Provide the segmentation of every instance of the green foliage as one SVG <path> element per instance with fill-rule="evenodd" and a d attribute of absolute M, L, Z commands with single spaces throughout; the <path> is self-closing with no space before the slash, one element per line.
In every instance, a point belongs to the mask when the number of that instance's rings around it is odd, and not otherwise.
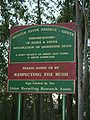
<path fill-rule="evenodd" d="M 6 82 L 5 84 L 7 77 L 7 64 L 3 54 L 3 50 L 4 50 L 2 46 L 0 49 L 0 90 L 1 92 L 5 92 L 5 88 L 6 90 L 5 86 Z"/>
<path fill-rule="evenodd" d="M 59 5 L 62 6 L 63 6 L 60 11 L 60 14 L 57 20 L 58 23 L 62 22 L 66 22 L 75 21 L 76 17 L 76 12 L 75 5 L 75 1 L 73 0 L 67 0 L 69 1 L 66 0 Z"/>
<path fill-rule="evenodd" d="M 27 8 L 25 4 L 21 3 L 24 2 L 20 0 L 20 2 L 17 0 L 12 0 L 14 1 L 10 0 L 8 1 L 4 0 L 1 0 L 0 3 L 1 11 L 0 30 L 0 120 L 2 119 L 3 120 L 8 120 L 12 119 L 14 120 L 14 117 L 16 120 L 17 114 L 17 106 L 16 108 L 17 101 L 17 97 L 14 97 L 17 95 L 9 95 L 5 92 L 7 91 L 6 89 L 6 85 L 8 76 L 7 71 L 8 63 L 7 65 L 8 61 L 8 50 L 9 42 L 10 32 L 9 28 L 12 26 L 20 24 L 21 24 L 23 23 L 19 21 L 21 20 L 24 21 L 24 25 L 26 22 L 26 24 L 28 23 L 28 19 L 29 13 L 27 12 Z M 12 99 L 15 98 L 16 98 L 16 100 Z"/>

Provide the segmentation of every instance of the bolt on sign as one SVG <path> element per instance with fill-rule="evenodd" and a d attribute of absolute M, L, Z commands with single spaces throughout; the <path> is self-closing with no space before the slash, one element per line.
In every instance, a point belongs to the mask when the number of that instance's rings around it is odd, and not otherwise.
<path fill-rule="evenodd" d="M 9 58 L 8 71 L 8 75 L 7 88 L 8 92 L 29 93 L 68 93 L 72 94 L 75 93 L 75 86 L 76 72 L 75 51 L 76 47 L 75 36 L 75 23 L 66 23 L 62 24 L 45 25 L 27 26 L 18 26 L 11 29 L 10 34 L 10 45 Z"/>

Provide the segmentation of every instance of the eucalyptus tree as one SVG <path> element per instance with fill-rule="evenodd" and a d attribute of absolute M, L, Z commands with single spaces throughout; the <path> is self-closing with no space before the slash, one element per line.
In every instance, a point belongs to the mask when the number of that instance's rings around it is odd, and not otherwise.
<path fill-rule="evenodd" d="M 90 33 L 89 23 L 90 19 L 90 0 L 79 0 L 73 1 L 75 0 L 70 0 L 68 1 L 66 0 L 59 4 L 62 6 L 63 6 L 60 12 L 60 14 L 58 18 L 58 22 L 65 22 L 76 21 L 77 27 L 77 41 L 78 53 L 77 57 L 78 55 L 78 68 L 77 66 L 78 74 L 78 120 L 83 120 L 83 119 L 87 120 L 90 119 L 88 115 L 90 114 L 88 114 L 89 108 L 89 96 L 88 98 L 89 94 L 89 80 L 88 76 L 89 72 L 88 67 L 89 67 L 87 59 L 87 42 L 90 37 L 89 35 Z M 75 5 L 76 3 L 76 7 L 75 9 Z M 76 8 L 76 12 L 75 14 L 75 10 Z"/>
<path fill-rule="evenodd" d="M 74 23 L 76 18 L 75 7 L 75 1 L 73 0 L 63 0 L 65 1 L 60 1 L 59 6 L 60 12 L 58 16 L 57 21 L 58 23 L 63 22 L 70 22 L 74 21 Z"/>
<path fill-rule="evenodd" d="M 75 22 L 76 20 L 76 14 L 75 1 L 74 0 L 70 0 L 66 1 L 68 0 L 62 0 L 64 1 L 59 1 L 59 2 L 58 6 L 59 4 L 58 8 L 60 9 L 60 12 L 57 18 L 57 23 L 62 23 L 71 22 Z M 67 102 L 66 101 L 67 106 L 66 104 L 67 108 L 67 120 L 77 119 L 77 112 L 76 112 L 74 112 L 75 108 L 76 110 L 77 111 L 77 96 L 75 95 L 68 95 L 66 96 Z M 76 88 L 76 92 L 77 94 L 77 90 Z M 75 101 L 75 103 L 72 102 Z M 76 87 L 77 89 L 77 86 Z"/>
<path fill-rule="evenodd" d="M 15 0 L 11 1 L 13 0 L 0 0 L 0 11 L 1 9 L 0 14 L 1 12 L 0 17 L 0 106 L 1 104 L 0 111 L 0 119 L 7 120 L 5 119 L 9 120 L 12 119 L 14 120 L 16 118 L 16 114 L 13 113 L 16 113 L 17 109 L 16 104 L 17 104 L 15 100 L 17 99 L 16 95 L 13 95 L 13 98 L 12 95 L 6 92 L 7 91 L 6 89 L 6 85 L 8 76 L 7 72 L 8 66 L 8 52 L 9 48 L 8 45 L 9 47 L 10 31 L 10 27 L 12 27 L 12 26 L 21 24 L 20 20 L 24 21 L 24 23 L 27 23 L 28 19 L 27 16 L 30 14 L 27 14 L 27 8 L 22 2 L 24 1 Z M 3 113 L 2 111 L 3 109 Z"/>
<path fill-rule="evenodd" d="M 89 94 L 89 85 L 88 72 L 87 51 L 87 43 L 89 36 L 88 22 L 90 18 L 90 0 L 86 0 L 86 1 L 84 0 L 80 1 L 76 0 L 76 7 L 77 23 L 77 32 L 78 48 L 78 120 L 88 120 L 90 119 L 88 115 L 89 115 L 89 105 L 88 101 L 89 97 L 88 98 Z M 84 63 L 84 68 L 83 66 Z"/>

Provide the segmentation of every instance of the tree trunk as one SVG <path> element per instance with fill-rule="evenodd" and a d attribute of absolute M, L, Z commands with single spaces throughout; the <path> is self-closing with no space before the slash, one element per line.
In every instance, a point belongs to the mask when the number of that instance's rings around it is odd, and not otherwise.
<path fill-rule="evenodd" d="M 37 116 L 36 109 L 37 111 L 36 107 L 37 108 L 36 106 L 38 105 L 35 105 L 39 103 L 36 103 L 37 98 L 35 97 L 37 97 L 36 94 L 32 96 L 34 97 L 33 100 L 34 98 L 33 103 L 33 120 L 37 120 Z"/>
<path fill-rule="evenodd" d="M 39 95 L 40 103 L 40 115 L 38 116 L 40 116 L 39 120 L 43 120 L 44 119 L 43 116 L 43 109 L 44 111 L 43 105 L 43 101 L 44 103 L 43 98 L 43 94 L 41 94 Z"/>
<path fill-rule="evenodd" d="M 50 98 L 50 104 L 51 116 L 51 120 L 55 120 L 53 118 L 54 111 L 54 108 L 52 95 L 51 93 Z"/>
<path fill-rule="evenodd" d="M 38 7 L 37 20 L 37 24 L 41 24 L 41 17 L 40 4 L 40 0 L 38 0 Z"/>
<path fill-rule="evenodd" d="M 89 114 L 89 85 L 88 72 L 89 72 L 88 65 L 87 52 L 87 45 L 89 37 L 89 28 L 88 30 L 89 27 L 88 22 L 90 18 L 90 0 L 89 3 L 87 11 L 86 11 L 84 6 L 83 10 L 84 12 L 85 26 L 85 36 L 84 49 L 84 59 L 85 67 L 84 72 L 84 76 L 83 81 L 84 79 L 83 83 L 84 81 L 84 87 L 83 91 L 84 97 L 84 118 L 85 120 L 89 120 L 88 116 Z"/>
<path fill-rule="evenodd" d="M 17 102 L 18 94 L 13 94 L 12 106 L 11 115 L 11 119 L 9 120 L 16 120 L 17 118 L 17 113 L 18 109 Z"/>
<path fill-rule="evenodd" d="M 72 113 L 73 113 L 72 110 L 72 99 L 71 95 L 67 95 L 67 120 L 73 120 Z"/>
<path fill-rule="evenodd" d="M 64 18 L 63 22 L 69 22 L 69 0 L 65 0 L 65 11 Z"/>
<path fill-rule="evenodd" d="M 79 2 L 80 1 L 76 0 L 76 13 L 77 27 L 77 41 L 78 47 L 77 45 L 78 49 L 78 120 L 84 120 L 83 113 L 83 109 L 84 97 L 82 93 L 83 87 L 82 77 L 83 75 L 83 64 L 82 49 L 82 28 L 81 30 L 82 26 L 81 21 L 81 16 L 79 8 Z"/>

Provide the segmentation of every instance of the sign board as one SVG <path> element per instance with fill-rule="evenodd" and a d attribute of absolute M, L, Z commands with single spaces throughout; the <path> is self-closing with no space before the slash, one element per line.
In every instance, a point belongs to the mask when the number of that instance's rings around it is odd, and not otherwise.
<path fill-rule="evenodd" d="M 64 26 L 54 25 L 41 25 L 37 26 L 29 26 L 12 28 L 11 33 L 10 49 L 8 73 L 8 91 L 11 92 L 30 92 L 43 93 L 54 92 L 71 93 L 75 93 L 75 84 L 76 74 L 75 69 L 76 65 L 75 60 L 75 30 L 69 28 Z M 37 90 L 34 89 L 38 88 L 37 89 Z"/>
<path fill-rule="evenodd" d="M 65 80 L 37 80 L 39 81 L 35 80 L 9 80 L 9 81 L 8 85 L 9 83 L 8 90 L 10 91 L 19 92 L 23 92 L 27 93 L 25 92 L 36 93 L 49 93 L 47 92 L 51 93 L 56 92 L 57 94 L 57 92 L 61 93 L 59 92 L 64 93 L 75 93 L 75 89 L 73 88 L 75 88 L 74 84 L 75 86 L 75 81 L 73 80 L 67 80 L 69 81 Z"/>
<path fill-rule="evenodd" d="M 74 39 L 75 35 L 74 34 L 75 32 L 66 28 L 54 26 L 34 26 L 17 32 L 11 36 L 10 57 L 10 63 L 18 63 L 35 62 L 57 62 L 74 61 L 74 49 L 75 43 Z"/>

